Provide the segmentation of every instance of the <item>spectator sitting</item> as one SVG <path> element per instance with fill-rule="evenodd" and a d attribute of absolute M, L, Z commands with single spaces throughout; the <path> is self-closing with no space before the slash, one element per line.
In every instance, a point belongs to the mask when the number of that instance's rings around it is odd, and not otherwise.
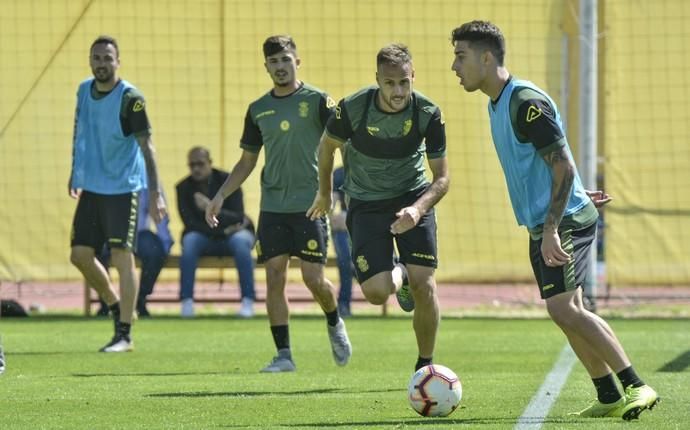
<path fill-rule="evenodd" d="M 188 154 L 188 164 L 191 174 L 177 184 L 178 209 L 184 225 L 182 237 L 182 253 L 180 263 L 180 281 L 181 317 L 194 317 L 194 290 L 195 274 L 199 258 L 206 255 L 225 256 L 234 256 L 238 273 L 242 298 L 239 316 L 247 318 L 253 316 L 254 312 L 253 306 L 255 297 L 254 284 L 254 261 L 251 253 L 255 240 L 253 224 L 244 214 L 242 189 L 239 189 L 227 198 L 218 217 L 220 224 L 213 229 L 205 222 L 205 211 L 206 207 L 228 176 L 227 172 L 213 168 L 209 150 L 201 147 L 193 147 Z"/>

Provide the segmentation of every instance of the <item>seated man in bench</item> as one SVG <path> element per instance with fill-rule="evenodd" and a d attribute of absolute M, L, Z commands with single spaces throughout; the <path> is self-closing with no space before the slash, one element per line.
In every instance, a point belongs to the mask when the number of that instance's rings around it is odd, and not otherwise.
<path fill-rule="evenodd" d="M 205 222 L 205 211 L 208 204 L 229 175 L 229 173 L 213 168 L 210 153 L 206 148 L 194 147 L 188 152 L 188 164 L 191 174 L 179 182 L 176 187 L 179 213 L 184 224 L 184 230 L 182 236 L 182 253 L 180 261 L 180 279 L 181 317 L 194 317 L 194 292 L 195 274 L 199 258 L 208 255 L 234 257 L 238 273 L 242 298 L 239 316 L 247 318 L 253 316 L 254 312 L 253 306 L 255 297 L 254 282 L 254 262 L 251 253 L 255 241 L 253 224 L 244 214 L 242 189 L 239 189 L 226 199 L 219 215 L 219 226 L 212 228 Z"/>

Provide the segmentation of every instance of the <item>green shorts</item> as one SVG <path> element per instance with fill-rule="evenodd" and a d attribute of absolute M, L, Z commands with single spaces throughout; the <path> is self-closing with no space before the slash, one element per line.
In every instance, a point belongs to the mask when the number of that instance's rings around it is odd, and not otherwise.
<path fill-rule="evenodd" d="M 584 285 L 588 275 L 590 266 L 590 256 L 591 246 L 595 242 L 597 225 L 595 223 L 581 230 L 571 230 L 559 231 L 562 247 L 571 257 L 571 261 L 563 266 L 553 267 L 547 266 L 541 254 L 541 239 L 535 240 L 530 237 L 529 247 L 531 264 L 539 287 L 542 299 L 546 299 L 567 291 L 573 290 Z"/>

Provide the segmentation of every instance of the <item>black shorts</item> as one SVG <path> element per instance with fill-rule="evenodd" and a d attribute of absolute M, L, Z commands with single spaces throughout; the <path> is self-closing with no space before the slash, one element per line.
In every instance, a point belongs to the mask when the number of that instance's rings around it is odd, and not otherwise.
<path fill-rule="evenodd" d="M 530 237 L 529 251 L 532 266 L 540 291 L 542 299 L 546 299 L 567 291 L 573 290 L 584 285 L 588 275 L 590 266 L 591 246 L 595 242 L 597 225 L 595 223 L 590 226 L 580 230 L 571 230 L 559 231 L 562 247 L 571 257 L 571 261 L 563 266 L 553 267 L 547 266 L 541 254 L 541 247 L 542 239 L 534 240 Z"/>
<path fill-rule="evenodd" d="M 80 196 L 73 221 L 71 237 L 71 246 L 87 246 L 93 248 L 98 255 L 101 251 L 105 243 L 111 248 L 121 248 L 133 250 L 135 245 L 138 210 L 138 192 L 114 195 L 106 195 L 83 191 Z"/>
<path fill-rule="evenodd" d="M 329 230 L 327 219 L 323 217 L 313 221 L 306 217 L 306 213 L 278 213 L 261 211 L 259 217 L 256 247 L 258 262 L 262 263 L 276 256 L 288 254 L 299 258 L 305 261 L 325 264 L 327 257 Z"/>
<path fill-rule="evenodd" d="M 397 219 L 395 214 L 401 209 L 412 205 L 425 191 L 425 187 L 395 198 L 376 201 L 364 201 L 356 199 L 350 199 L 347 217 L 347 225 L 352 243 L 352 258 L 356 271 L 358 281 L 362 283 L 371 277 L 379 273 L 392 270 L 394 266 L 394 240 L 397 247 L 400 263 L 437 268 L 437 228 L 434 208 L 428 211 L 414 228 L 402 234 L 394 236 L 390 231 L 391 224 Z"/>

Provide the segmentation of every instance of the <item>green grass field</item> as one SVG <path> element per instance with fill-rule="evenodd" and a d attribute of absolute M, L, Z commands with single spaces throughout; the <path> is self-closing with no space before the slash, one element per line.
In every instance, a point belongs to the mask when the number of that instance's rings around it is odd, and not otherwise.
<path fill-rule="evenodd" d="M 188 321 L 175 318 L 162 318 L 140 321 L 135 327 L 136 352 L 124 354 L 103 354 L 94 352 L 110 338 L 111 322 L 104 320 L 46 317 L 0 322 L 8 364 L 7 372 L 0 377 L 0 428 L 131 429 L 136 428 L 335 429 L 511 429 L 540 385 L 566 342 L 553 323 L 543 320 L 443 319 L 434 361 L 452 367 L 461 378 L 464 391 L 462 406 L 449 417 L 437 419 L 419 417 L 407 404 L 406 387 L 417 355 L 410 318 L 352 318 L 347 323 L 354 350 L 350 365 L 340 369 L 332 361 L 323 318 L 300 315 L 291 321 L 291 339 L 298 371 L 293 374 L 265 375 L 257 372 L 273 355 L 273 346 L 266 319 L 205 318 Z M 584 407 L 595 394 L 583 367 L 577 363 L 545 423 L 543 429 L 686 429 L 690 427 L 690 369 L 686 351 L 690 350 L 690 323 L 686 320 L 615 320 L 611 322 L 640 373 L 664 398 L 656 410 L 643 413 L 639 422 L 628 423 L 618 419 L 580 419 L 568 417 L 567 412 Z M 659 369 L 676 359 L 668 372 Z"/>

